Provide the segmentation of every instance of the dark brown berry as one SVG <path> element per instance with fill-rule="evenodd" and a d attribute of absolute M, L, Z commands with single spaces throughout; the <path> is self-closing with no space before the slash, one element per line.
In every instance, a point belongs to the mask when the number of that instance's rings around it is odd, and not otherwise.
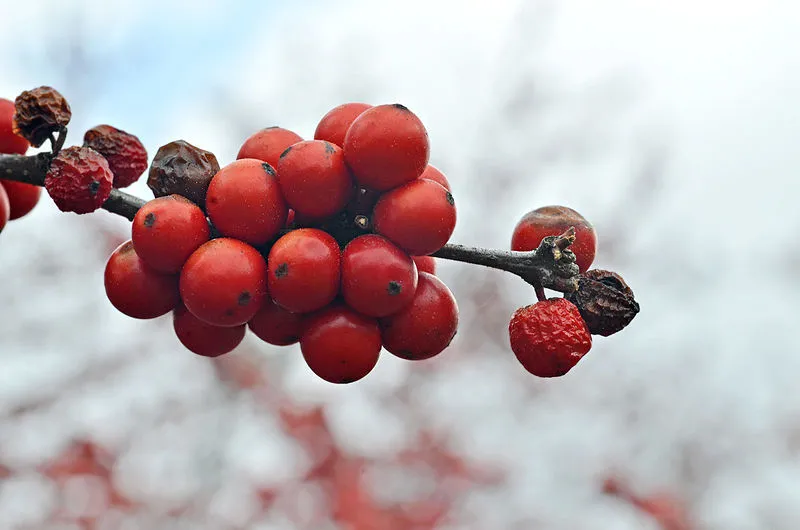
<path fill-rule="evenodd" d="M 150 168 L 147 184 L 156 197 L 160 197 L 175 194 L 182 195 L 204 209 L 206 193 L 211 180 L 220 169 L 219 164 L 214 154 L 194 146 L 183 140 L 178 140 L 162 146 L 155 155 Z"/>
<path fill-rule="evenodd" d="M 114 188 L 123 188 L 135 183 L 148 167 L 148 161 L 146 149 L 137 137 L 124 131 L 108 125 L 99 125 L 87 131 L 84 136 L 84 146 L 92 148 L 105 157 L 114 176 Z"/>
<path fill-rule="evenodd" d="M 608 336 L 620 331 L 628 325 L 638 313 L 640 309 L 639 304 L 635 301 L 633 293 L 622 277 L 613 272 L 594 268 L 579 276 L 579 287 L 576 292 L 565 295 L 566 299 L 576 305 L 591 334 L 604 336 Z"/>
<path fill-rule="evenodd" d="M 71 109 L 65 98 L 57 91 L 51 87 L 44 86 L 22 92 L 15 100 L 14 132 L 28 140 L 33 147 L 39 147 L 54 134 L 62 130 L 69 122 L 71 118 Z"/>
<path fill-rule="evenodd" d="M 91 148 L 74 146 L 64 149 L 53 159 L 45 179 L 45 188 L 59 209 L 80 214 L 89 213 L 101 207 L 111 193 L 113 176 L 105 158 Z"/>

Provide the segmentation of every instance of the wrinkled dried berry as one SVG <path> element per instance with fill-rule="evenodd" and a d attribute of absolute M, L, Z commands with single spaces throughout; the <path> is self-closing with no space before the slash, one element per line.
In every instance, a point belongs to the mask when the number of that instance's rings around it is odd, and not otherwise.
<path fill-rule="evenodd" d="M 71 118 L 71 109 L 65 98 L 57 91 L 51 87 L 43 86 L 22 93 L 15 99 L 14 132 L 27 139 L 33 147 L 39 147 L 48 139 L 67 125 Z"/>
<path fill-rule="evenodd" d="M 587 272 L 579 276 L 579 288 L 576 292 L 565 295 L 566 299 L 575 304 L 592 334 L 604 336 L 608 336 L 620 331 L 628 325 L 638 313 L 640 309 L 631 289 L 619 275 L 610 271 L 595 269 Z"/>
<path fill-rule="evenodd" d="M 61 150 L 52 162 L 45 179 L 45 187 L 50 196 L 60 210 L 82 214 L 92 212 L 100 208 L 109 196 L 112 189 L 113 175 L 105 158 L 91 148 L 74 146 Z"/>
<path fill-rule="evenodd" d="M 155 155 L 150 168 L 147 184 L 153 192 L 155 197 L 160 197 L 175 194 L 182 195 L 205 210 L 205 199 L 210 181 L 221 168 L 214 154 L 194 146 L 183 140 L 178 140 L 162 146 Z"/>
<path fill-rule="evenodd" d="M 137 137 L 124 131 L 108 125 L 99 125 L 87 131 L 84 136 L 84 146 L 92 148 L 105 157 L 114 176 L 114 188 L 123 188 L 135 183 L 148 167 L 147 153 L 145 147 Z"/>

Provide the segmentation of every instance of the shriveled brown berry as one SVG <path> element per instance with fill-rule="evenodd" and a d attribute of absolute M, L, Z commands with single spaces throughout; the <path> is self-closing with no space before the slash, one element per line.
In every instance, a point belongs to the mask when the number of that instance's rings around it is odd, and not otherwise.
<path fill-rule="evenodd" d="M 151 164 L 147 183 L 156 198 L 174 194 L 182 195 L 204 209 L 206 194 L 210 181 L 221 168 L 214 154 L 194 146 L 183 140 L 177 140 L 162 146 L 157 152 Z"/>
<path fill-rule="evenodd" d="M 145 147 L 136 136 L 109 125 L 99 125 L 87 131 L 84 136 L 84 146 L 92 148 L 105 157 L 114 176 L 113 186 L 117 188 L 123 188 L 135 183 L 148 167 L 148 159 Z"/>
<path fill-rule="evenodd" d="M 630 323 L 640 310 L 639 304 L 635 301 L 633 292 L 621 276 L 613 272 L 594 268 L 579 276 L 579 287 L 577 291 L 568 294 L 564 297 L 575 305 L 586 323 L 591 334 L 609 336 L 622 330 Z"/>
<path fill-rule="evenodd" d="M 49 138 L 68 124 L 71 118 L 71 109 L 65 98 L 56 90 L 47 86 L 42 86 L 29 91 L 23 92 L 15 99 L 14 132 L 28 140 L 33 147 L 39 147 Z"/>
<path fill-rule="evenodd" d="M 74 146 L 61 150 L 53 160 L 45 178 L 45 187 L 48 193 L 60 210 L 82 214 L 92 212 L 100 208 L 109 196 L 112 189 L 113 175 L 105 158 L 91 148 Z"/>

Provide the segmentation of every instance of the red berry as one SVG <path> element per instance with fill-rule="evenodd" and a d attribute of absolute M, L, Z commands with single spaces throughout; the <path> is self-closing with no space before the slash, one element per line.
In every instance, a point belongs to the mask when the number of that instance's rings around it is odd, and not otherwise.
<path fill-rule="evenodd" d="M 263 306 L 248 323 L 250 330 L 263 341 L 276 346 L 286 346 L 298 342 L 302 331 L 303 316 L 299 314 L 290 312 L 279 306 L 270 299 L 265 301 Z"/>
<path fill-rule="evenodd" d="M 379 328 L 376 320 L 359 314 L 344 306 L 332 306 L 307 317 L 300 341 L 301 351 L 308 366 L 319 377 L 329 382 L 341 384 L 354 382 L 366 376 L 377 364 L 381 348 L 381 337 Z"/>
<path fill-rule="evenodd" d="M 261 130 L 255 133 L 248 138 L 241 147 L 237 155 L 237 159 L 244 159 L 248 158 L 260 160 L 269 164 L 274 168 L 277 167 L 280 155 L 290 146 L 303 140 L 299 135 L 289 130 L 279 127 L 270 127 Z"/>
<path fill-rule="evenodd" d="M 324 140 L 332 143 L 338 146 L 343 146 L 346 133 L 354 120 L 366 110 L 373 106 L 363 103 L 352 102 L 340 105 L 328 112 L 319 123 L 315 131 L 314 138 L 320 140 Z"/>
<path fill-rule="evenodd" d="M 443 173 L 439 169 L 432 165 L 428 165 L 424 171 L 419 178 L 424 179 L 432 180 L 438 183 L 442 186 L 449 191 L 451 191 L 451 187 L 449 182 Z"/>
<path fill-rule="evenodd" d="M 424 272 L 435 275 L 436 273 L 436 260 L 431 256 L 414 256 L 413 259 L 416 265 L 419 272 Z"/>
<path fill-rule="evenodd" d="M 113 183 L 115 188 L 123 188 L 135 183 L 148 168 L 148 159 L 145 147 L 137 137 L 124 131 L 108 125 L 99 125 L 87 131 L 84 136 L 84 146 L 92 148 L 105 157 L 114 176 Z"/>
<path fill-rule="evenodd" d="M 188 310 L 199 319 L 216 326 L 233 327 L 246 323 L 255 315 L 264 303 L 267 292 L 267 268 L 263 256 L 253 247 L 239 240 L 227 238 L 221 238 L 209 241 L 198 248 L 187 260 L 180 274 L 180 292 L 184 303 Z"/>
<path fill-rule="evenodd" d="M 332 302 L 338 293 L 340 284 L 341 254 L 338 244 L 332 236 L 322 230 L 311 228 L 304 228 L 292 231 L 278 239 L 271 249 L 268 258 L 269 273 L 268 280 L 269 290 L 275 303 L 292 312 L 304 313 L 318 310 Z"/>
<path fill-rule="evenodd" d="M 4 229 L 10 218 L 11 208 L 8 196 L 2 184 L 0 184 L 0 233 Z"/>
<path fill-rule="evenodd" d="M 394 104 L 375 106 L 365 111 L 354 120 L 346 135 L 343 148 L 346 161 L 352 170 L 358 183 L 364 187 L 382 191 L 391 189 L 416 179 L 421 175 L 427 165 L 429 157 L 429 144 L 427 131 L 418 117 L 403 105 Z"/>
<path fill-rule="evenodd" d="M 240 159 L 222 168 L 212 179 L 209 185 L 206 197 L 206 209 L 211 220 L 215 226 L 223 235 L 241 240 L 254 245 L 261 245 L 272 239 L 285 224 L 288 213 L 288 208 L 277 181 L 273 167 L 268 164 L 255 159 Z"/>
<path fill-rule="evenodd" d="M 22 217 L 31 212 L 33 208 L 37 205 L 40 198 L 42 189 L 40 186 L 19 182 L 7 180 L 2 180 L 1 182 L 7 194 L 10 205 L 10 220 L 14 220 Z"/>
<path fill-rule="evenodd" d="M 27 140 L 13 132 L 13 117 L 15 113 L 15 107 L 14 102 L 0 97 L 0 154 L 24 154 L 28 151 L 29 144 Z"/>
<path fill-rule="evenodd" d="M 597 248 L 597 236 L 594 228 L 584 217 L 574 210 L 563 206 L 545 206 L 527 213 L 516 226 L 512 237 L 511 248 L 516 251 L 528 251 L 537 249 L 544 237 L 560 235 L 571 227 L 575 227 L 576 235 L 575 242 L 568 248 L 576 255 L 576 261 L 581 273 L 586 272 L 594 260 Z"/>
<path fill-rule="evenodd" d="M 345 301 L 351 308 L 365 315 L 375 317 L 384 317 L 397 312 L 413 301 L 418 281 L 417 269 L 411 257 L 388 240 L 378 235 L 368 234 L 353 239 L 346 247 L 342 254 L 342 294 Z"/>
<path fill-rule="evenodd" d="M 559 377 L 567 373 L 590 350 L 592 343 L 591 335 L 576 306 L 564 298 L 554 298 L 518 309 L 510 320 L 509 331 L 511 347 L 518 360 L 529 373 L 541 377 Z"/>
<path fill-rule="evenodd" d="M 113 175 L 105 158 L 91 148 L 74 146 L 61 150 L 53 160 L 45 178 L 45 188 L 50 196 L 61 211 L 69 211 L 81 214 L 93 212 L 102 206 L 105 201 L 110 195 L 112 189 Z"/>
<path fill-rule="evenodd" d="M 192 253 L 209 240 L 211 230 L 201 208 L 181 195 L 170 195 L 150 200 L 136 213 L 132 225 L 132 240 L 137 253 L 152 269 L 167 273 L 178 273 Z"/>
<path fill-rule="evenodd" d="M 442 352 L 451 342 L 457 332 L 458 324 L 458 308 L 455 298 L 447 286 L 435 276 L 421 271 L 415 296 L 411 304 L 396 314 L 380 320 L 383 345 L 390 353 L 407 360 L 421 360 L 430 358 Z"/>
<path fill-rule="evenodd" d="M 106 294 L 112 305 L 123 314 L 136 319 L 153 319 L 168 313 L 180 303 L 178 287 L 178 276 L 160 273 L 148 267 L 135 252 L 132 242 L 129 240 L 121 245 L 111 254 L 105 267 L 104 280 Z"/>
<path fill-rule="evenodd" d="M 417 180 L 383 194 L 375 206 L 373 217 L 375 232 L 385 236 L 410 254 L 416 256 L 428 255 L 438 250 L 447 243 L 456 227 L 456 211 L 454 199 L 450 192 L 439 184 L 429 180 Z"/>
<path fill-rule="evenodd" d="M 173 313 L 173 328 L 178 339 L 187 349 L 198 355 L 209 357 L 216 357 L 230 352 L 240 344 L 246 334 L 246 326 L 242 325 L 231 327 L 220 327 L 209 324 L 198 319 L 181 304 Z"/>
<path fill-rule="evenodd" d="M 278 182 L 288 205 L 298 214 L 314 218 L 324 218 L 335 214 L 344 209 L 354 192 L 354 184 L 349 170 L 345 164 L 342 149 L 334 144 L 319 140 L 299 142 L 288 148 L 281 154 L 277 169 Z"/>

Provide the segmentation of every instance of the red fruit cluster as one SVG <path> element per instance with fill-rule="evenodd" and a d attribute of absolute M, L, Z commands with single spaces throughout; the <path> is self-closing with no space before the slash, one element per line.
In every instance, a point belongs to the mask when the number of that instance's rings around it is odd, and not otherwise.
<path fill-rule="evenodd" d="M 37 204 L 41 195 L 41 188 L 30 184 L 0 179 L 0 233 L 9 221 L 18 219 L 28 214 Z M 29 147 L 28 141 L 13 132 L 13 118 L 15 111 L 14 103 L 9 100 L 0 98 L 0 154 L 7 154 L 24 155 Z"/>
<path fill-rule="evenodd" d="M 298 343 L 310 370 L 331 383 L 348 383 L 361 379 L 375 367 L 382 348 L 399 357 L 411 360 L 431 358 L 447 348 L 457 331 L 458 309 L 452 293 L 435 275 L 434 259 L 429 256 L 447 243 L 455 227 L 456 212 L 448 181 L 438 169 L 428 165 L 429 149 L 427 132 L 418 117 L 402 105 L 345 104 L 331 111 L 322 119 L 312 141 L 279 127 L 263 129 L 246 140 L 235 161 L 217 170 L 202 198 L 205 210 L 180 194 L 156 198 L 140 209 L 133 220 L 131 240 L 116 250 L 107 263 L 105 281 L 108 298 L 117 309 L 133 318 L 154 318 L 172 311 L 175 333 L 182 344 L 198 355 L 217 356 L 231 351 L 244 339 L 246 328 L 266 343 L 282 346 Z"/>

